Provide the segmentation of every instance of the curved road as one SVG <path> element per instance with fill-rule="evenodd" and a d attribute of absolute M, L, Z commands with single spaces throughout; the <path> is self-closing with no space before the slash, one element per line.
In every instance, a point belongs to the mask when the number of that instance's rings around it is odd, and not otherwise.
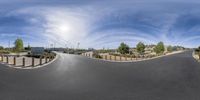
<path fill-rule="evenodd" d="M 10 68 L 0 64 L 0 100 L 200 100 L 200 65 L 197 61 L 192 58 L 192 54 L 191 50 L 183 53 L 172 55 L 160 58 L 147 61 L 136 62 L 128 63 L 119 63 L 100 61 L 80 56 L 64 54 L 59 54 L 59 58 L 54 62 L 47 66 L 38 69 L 28 70 L 22 70 Z"/>

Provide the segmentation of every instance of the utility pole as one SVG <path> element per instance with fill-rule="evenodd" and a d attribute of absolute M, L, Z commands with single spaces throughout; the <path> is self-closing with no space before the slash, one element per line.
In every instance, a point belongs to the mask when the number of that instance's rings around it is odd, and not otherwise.
<path fill-rule="evenodd" d="M 53 50 L 53 44 L 50 44 L 50 50 Z"/>
<path fill-rule="evenodd" d="M 55 41 L 54 44 L 54 50 L 55 52 L 56 43 Z"/>
<path fill-rule="evenodd" d="M 10 39 L 8 45 L 10 51 Z"/>
<path fill-rule="evenodd" d="M 80 43 L 78 41 L 77 45 L 77 49 L 79 49 L 79 47 Z"/>

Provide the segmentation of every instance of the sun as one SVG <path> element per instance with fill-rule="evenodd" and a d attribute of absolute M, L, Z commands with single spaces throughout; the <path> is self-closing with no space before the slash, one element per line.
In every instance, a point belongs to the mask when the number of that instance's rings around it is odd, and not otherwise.
<path fill-rule="evenodd" d="M 69 32 L 70 30 L 70 26 L 65 24 L 64 25 L 60 25 L 59 24 L 58 29 L 61 33 L 65 32 Z"/>

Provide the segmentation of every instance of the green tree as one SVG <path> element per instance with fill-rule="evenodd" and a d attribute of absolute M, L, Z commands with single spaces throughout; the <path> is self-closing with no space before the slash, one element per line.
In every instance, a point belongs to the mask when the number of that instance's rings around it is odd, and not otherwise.
<path fill-rule="evenodd" d="M 154 51 L 158 54 L 162 54 L 163 53 L 165 49 L 164 44 L 163 42 L 159 42 L 154 49 Z"/>
<path fill-rule="evenodd" d="M 27 50 L 31 50 L 31 47 L 28 43 Z"/>
<path fill-rule="evenodd" d="M 23 50 L 24 49 L 23 44 L 23 40 L 19 38 L 17 39 L 16 39 L 14 43 L 15 47 L 15 51 L 19 52 Z"/>
<path fill-rule="evenodd" d="M 173 47 L 172 46 L 168 46 L 167 49 L 168 52 L 172 52 L 173 51 Z"/>
<path fill-rule="evenodd" d="M 118 53 L 119 51 L 122 55 L 123 54 L 129 53 L 129 46 L 126 44 L 122 42 L 118 48 Z"/>
<path fill-rule="evenodd" d="M 0 46 L 0 50 L 3 50 L 5 48 L 2 46 Z"/>
<path fill-rule="evenodd" d="M 138 53 L 143 54 L 145 51 L 145 47 L 144 43 L 140 42 L 139 42 L 136 47 Z"/>

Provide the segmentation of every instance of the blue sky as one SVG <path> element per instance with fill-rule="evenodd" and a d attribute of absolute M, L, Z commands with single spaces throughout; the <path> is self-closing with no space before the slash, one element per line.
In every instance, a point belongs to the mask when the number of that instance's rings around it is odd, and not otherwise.
<path fill-rule="evenodd" d="M 200 45 L 200 2 L 191 0 L 190 1 L 172 0 L 167 1 L 161 0 L 108 0 L 110 1 L 103 0 L 99 1 L 91 0 L 43 0 L 2 0 L 0 3 L 0 45 L 8 46 L 10 40 L 11 45 L 16 38 L 23 38 L 25 46 L 29 44 L 32 46 L 39 46 L 50 47 L 50 44 L 54 44 L 58 47 L 77 47 L 77 43 L 80 43 L 80 48 L 116 48 L 122 41 L 133 47 L 140 41 L 146 44 L 155 44 L 160 41 L 162 41 L 167 45 L 179 45 L 189 47 L 196 47 Z"/>

